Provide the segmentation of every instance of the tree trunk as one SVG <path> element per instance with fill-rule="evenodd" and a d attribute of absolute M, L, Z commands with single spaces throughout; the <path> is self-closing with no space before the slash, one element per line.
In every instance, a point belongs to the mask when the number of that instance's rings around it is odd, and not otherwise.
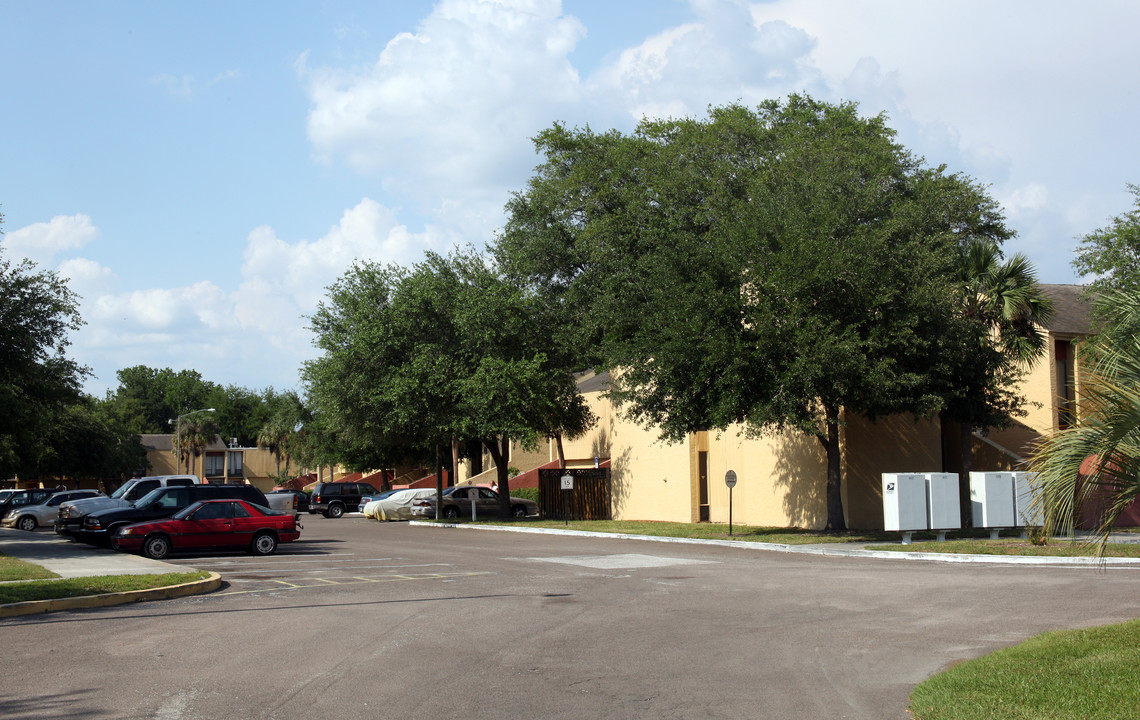
<path fill-rule="evenodd" d="M 973 427 L 968 423 L 958 423 L 958 432 L 960 468 L 959 473 L 959 491 L 961 527 L 966 528 L 973 527 L 972 508 L 970 493 L 970 473 L 972 469 L 972 445 Z"/>
<path fill-rule="evenodd" d="M 466 451 L 471 463 L 471 471 L 470 475 L 473 477 L 484 473 L 482 450 L 484 444 L 478 440 L 467 441 Z"/>
<path fill-rule="evenodd" d="M 442 500 L 443 490 L 442 467 L 442 451 L 441 446 L 438 442 L 435 447 L 436 506 L 435 507 L 437 520 L 442 518 Z"/>
<path fill-rule="evenodd" d="M 451 464 L 450 485 L 454 485 L 457 484 L 459 458 L 460 452 L 460 441 L 456 438 L 452 440 L 451 449 Z"/>
<path fill-rule="evenodd" d="M 486 440 L 486 445 L 495 463 L 498 488 L 500 518 L 510 518 L 510 495 L 508 471 L 510 441 L 505 436 L 497 440 Z"/>
<path fill-rule="evenodd" d="M 566 469 L 566 463 L 564 451 L 562 433 L 558 431 L 554 436 L 556 444 L 559 466 L 558 464 L 559 469 Z"/>
<path fill-rule="evenodd" d="M 827 521 L 824 531 L 847 531 L 842 499 L 842 485 L 841 460 L 839 434 L 839 406 L 825 405 L 827 432 L 827 440 L 820 439 L 825 448 L 827 460 L 827 483 L 826 487 Z"/>

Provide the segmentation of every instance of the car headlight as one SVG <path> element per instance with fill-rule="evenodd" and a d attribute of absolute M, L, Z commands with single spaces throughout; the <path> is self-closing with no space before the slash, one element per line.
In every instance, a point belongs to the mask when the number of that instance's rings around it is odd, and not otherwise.
<path fill-rule="evenodd" d="M 96 530 L 101 529 L 101 522 L 97 519 L 87 518 L 84 522 L 85 527 Z"/>
<path fill-rule="evenodd" d="M 117 530 L 117 535 L 129 535 L 133 533 L 133 529 L 127 525 L 126 527 L 122 527 Z"/>

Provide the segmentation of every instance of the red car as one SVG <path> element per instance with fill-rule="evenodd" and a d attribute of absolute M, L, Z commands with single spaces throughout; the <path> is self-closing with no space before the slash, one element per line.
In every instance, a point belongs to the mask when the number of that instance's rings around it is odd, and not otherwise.
<path fill-rule="evenodd" d="M 240 499 L 200 501 L 185 508 L 170 518 L 124 526 L 111 537 L 111 544 L 117 550 L 139 552 L 153 559 L 163 559 L 173 552 L 226 548 L 246 548 L 254 555 L 268 555 L 275 552 L 279 542 L 289 542 L 300 538 L 299 525 L 293 515 L 281 513 Z"/>

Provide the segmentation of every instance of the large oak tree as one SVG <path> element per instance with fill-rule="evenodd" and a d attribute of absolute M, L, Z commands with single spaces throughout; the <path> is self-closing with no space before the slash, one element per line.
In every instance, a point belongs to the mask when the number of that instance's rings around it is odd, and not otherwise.
<path fill-rule="evenodd" d="M 791 428 L 817 437 L 826 455 L 827 529 L 844 530 L 839 434 L 845 413 L 874 418 L 903 411 L 930 416 L 944 407 L 940 393 L 952 368 L 938 356 L 953 349 L 943 341 L 959 321 L 954 314 L 956 261 L 968 218 L 989 215 L 968 203 L 988 202 L 982 192 L 963 193 L 970 180 L 927 167 L 898 144 L 882 116 L 862 118 L 852 103 L 831 104 L 793 95 L 786 102 L 770 101 L 753 110 L 737 105 L 710 109 L 708 120 L 643 121 L 632 135 L 553 126 L 535 139 L 544 160 L 527 186 L 508 203 L 509 220 L 494 250 L 512 278 L 543 297 L 562 314 L 568 340 L 617 371 L 612 395 L 630 417 L 656 427 L 667 440 L 739 423 L 754 432 Z"/>

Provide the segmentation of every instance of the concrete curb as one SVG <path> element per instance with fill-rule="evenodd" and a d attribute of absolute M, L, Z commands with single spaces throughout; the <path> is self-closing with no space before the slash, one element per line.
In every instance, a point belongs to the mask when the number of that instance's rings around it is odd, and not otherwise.
<path fill-rule="evenodd" d="M 145 601 L 170 599 L 210 592 L 221 587 L 221 575 L 212 571 L 207 578 L 177 585 L 113 593 L 46 600 L 30 601 L 0 605 L 0 618 L 5 618 L 64 610 L 80 609 L 111 606 Z"/>
<path fill-rule="evenodd" d="M 534 528 L 438 522 L 410 521 L 409 525 L 422 527 L 453 528 L 459 529 L 624 539 L 671 543 L 709 545 L 772 552 L 796 553 L 834 557 L 853 557 L 894 560 L 927 561 L 953 563 L 979 563 L 1040 566 L 1045 565 L 1100 568 L 1108 566 L 1140 569 L 1140 558 L 1105 558 L 1048 556 L 983 555 L 944 553 L 907 552 L 845 548 L 826 545 L 798 545 L 707 539 L 668 537 L 546 528 Z"/>

